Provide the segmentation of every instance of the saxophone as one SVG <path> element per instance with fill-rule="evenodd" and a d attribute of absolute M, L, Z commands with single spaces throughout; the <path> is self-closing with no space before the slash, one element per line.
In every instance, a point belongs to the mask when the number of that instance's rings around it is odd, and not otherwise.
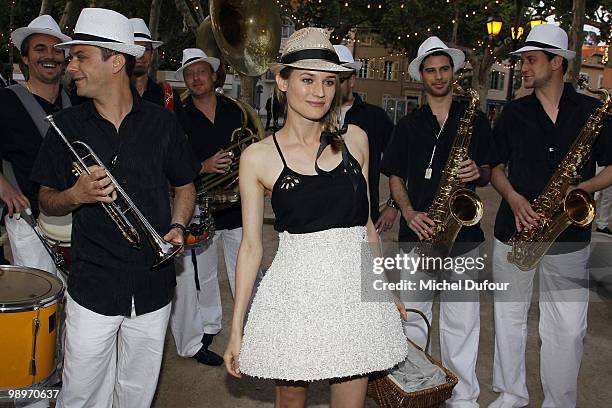
<path fill-rule="evenodd" d="M 529 271 L 535 267 L 561 233 L 570 225 L 582 227 L 589 225 L 595 217 L 595 205 L 592 196 L 584 190 L 574 189 L 568 192 L 571 186 L 577 185 L 580 179 L 579 173 L 583 166 L 588 160 L 593 146 L 608 115 L 612 106 L 612 91 L 603 88 L 596 90 L 589 88 L 590 93 L 604 95 L 604 102 L 590 116 L 576 139 L 542 192 L 531 204 L 532 208 L 541 217 L 537 227 L 516 232 L 508 242 L 512 247 L 507 256 L 508 262 L 515 264 L 521 271 Z"/>
<path fill-rule="evenodd" d="M 473 131 L 473 125 L 479 108 L 480 100 L 478 92 L 470 88 L 466 91 L 459 84 L 457 79 L 453 85 L 455 93 L 469 96 L 470 100 L 467 108 L 459 123 L 457 132 L 441 177 L 440 183 L 432 204 L 429 209 L 427 215 L 435 224 L 429 238 L 419 242 L 415 250 L 419 256 L 430 256 L 447 257 L 461 227 L 474 225 L 480 221 L 483 213 L 483 203 L 475 192 L 465 187 L 465 183 L 460 181 L 456 175 L 460 163 L 468 158 L 468 151 Z"/>

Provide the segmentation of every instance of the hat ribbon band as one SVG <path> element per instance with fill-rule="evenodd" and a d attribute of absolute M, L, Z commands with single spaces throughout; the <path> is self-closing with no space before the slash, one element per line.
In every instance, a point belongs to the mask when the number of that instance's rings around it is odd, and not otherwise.
<path fill-rule="evenodd" d="M 198 56 L 197 57 L 193 57 L 186 60 L 183 64 L 183 66 L 184 66 L 192 62 L 198 60 L 203 59 L 206 57 Z"/>
<path fill-rule="evenodd" d="M 304 50 L 296 51 L 288 54 L 281 57 L 280 63 L 285 64 L 290 64 L 301 60 L 312 59 L 318 59 L 337 64 L 340 64 L 339 58 L 337 54 L 333 51 L 326 49 L 306 49 Z"/>
<path fill-rule="evenodd" d="M 121 43 L 123 42 L 117 40 L 98 36 L 88 34 L 80 33 L 75 33 L 72 37 L 73 42 L 74 41 L 80 41 L 101 42 L 108 42 Z"/>
<path fill-rule="evenodd" d="M 559 47 L 544 43 L 535 41 L 526 41 L 524 45 L 527 46 L 531 46 L 541 48 L 557 49 L 561 50 L 561 48 Z"/>
<path fill-rule="evenodd" d="M 151 36 L 145 33 L 134 33 L 135 38 L 136 37 L 145 38 L 149 40 L 152 40 Z"/>

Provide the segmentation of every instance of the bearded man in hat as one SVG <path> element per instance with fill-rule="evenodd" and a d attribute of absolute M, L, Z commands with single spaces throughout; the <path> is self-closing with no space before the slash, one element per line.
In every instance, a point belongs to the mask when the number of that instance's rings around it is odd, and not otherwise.
<path fill-rule="evenodd" d="M 465 57 L 462 51 L 448 47 L 434 35 L 425 40 L 419 48 L 417 57 L 409 64 L 409 72 L 413 79 L 422 81 L 427 103 L 399 121 L 396 127 L 391 141 L 383 157 L 381 171 L 388 176 L 392 198 L 398 205 L 401 213 L 399 237 L 400 248 L 409 255 L 413 254 L 416 243 L 429 237 L 435 224 L 427 214 L 439 187 L 441 177 L 467 105 L 453 100 L 452 93 L 455 72 L 463 66 Z M 459 381 L 447 403 L 449 407 L 478 407 L 479 386 L 475 371 L 479 341 L 480 319 L 478 293 L 473 291 L 457 293 L 450 291 L 442 291 L 440 305 L 440 339 L 442 363 L 458 375 Z M 467 158 L 461 162 L 456 176 L 471 189 L 488 184 L 489 170 L 483 163 L 489 144 L 490 127 L 485 115 L 479 111 L 474 122 Z M 480 225 L 461 227 L 449 255 L 455 258 L 477 258 L 479 254 L 478 248 L 484 237 Z M 417 314 L 409 314 L 403 329 L 407 337 L 419 344 L 425 344 L 427 329 L 424 323 Z M 424 292 L 416 294 L 412 292 L 410 299 L 402 292 L 402 299 L 406 308 L 420 309 L 431 321 L 433 294 Z M 458 282 L 475 274 L 456 268 L 443 275 L 447 281 Z M 412 276 L 418 279 L 428 279 L 421 271 Z"/>
<path fill-rule="evenodd" d="M 235 284 L 235 270 L 238 250 L 242 239 L 242 217 L 240 205 L 235 205 L 214 213 L 215 235 L 209 242 L 176 258 L 177 274 L 177 288 L 170 321 L 177 348 L 177 353 L 182 357 L 192 357 L 204 365 L 219 366 L 224 363 L 222 357 L 209 349 L 215 335 L 221 330 L 222 311 L 218 277 L 218 264 L 217 245 L 222 242 L 226 268 L 231 290 L 233 296 Z M 183 110 L 178 112 L 180 122 L 187 135 L 189 142 L 201 163 L 200 174 L 224 174 L 231 161 L 229 153 L 226 149 L 230 146 L 232 132 L 242 126 L 242 114 L 240 109 L 228 99 L 215 93 L 215 86 L 220 65 L 220 60 L 206 55 L 200 48 L 188 48 L 183 51 L 182 65 L 176 72 L 177 79 L 184 81 L 190 93 Z"/>
<path fill-rule="evenodd" d="M 71 171 L 72 156 L 54 129 L 49 131 L 32 172 L 32 180 L 41 185 L 39 194 L 42 211 L 50 215 L 73 214 L 72 270 L 68 282 L 63 387 L 58 398 L 57 407 L 149 407 L 155 391 L 162 358 L 165 334 L 175 285 L 174 265 L 171 261 L 151 272 L 155 257 L 153 248 L 145 242 L 147 231 L 138 229 L 143 243 L 141 248 L 135 248 L 125 240 L 116 225 L 99 204 L 112 202 L 116 197 L 115 186 L 107 176 L 110 171 L 156 231 L 168 242 L 178 245 L 183 244 L 183 233 L 194 209 L 195 189 L 192 182 L 199 166 L 174 115 L 161 107 L 143 100 L 130 85 L 130 75 L 136 59 L 144 53 L 144 47 L 134 44 L 132 27 L 126 17 L 111 10 L 87 7 L 80 14 L 72 41 L 57 44 L 57 48 L 70 50 L 71 59 L 67 69 L 75 83 L 78 95 L 87 99 L 84 103 L 54 115 L 54 122 L 71 143 L 78 140 L 89 145 L 106 167 L 92 165 L 89 174 L 81 174 L 76 180 Z M 174 186 L 175 194 L 171 212 L 167 184 Z M 127 217 L 138 226 L 128 211 Z"/>
<path fill-rule="evenodd" d="M 488 407 L 493 408 L 525 407 L 529 404 L 525 367 L 525 352 L 527 336 L 527 318 L 532 294 L 533 280 L 537 269 L 540 282 L 540 371 L 545 399 L 542 407 L 570 408 L 576 406 L 578 374 L 583 352 L 583 341 L 587 326 L 588 290 L 581 282 L 588 282 L 589 276 L 586 267 L 589 256 L 590 226 L 585 228 L 570 226 L 564 231 L 534 269 L 524 272 L 507 259 L 512 247 L 507 242 L 516 233 L 525 229 L 538 228 L 541 217 L 530 204 L 542 192 L 598 104 L 596 99 L 577 93 L 570 83 L 564 83 L 563 78 L 570 60 L 576 55 L 568 48 L 568 36 L 560 27 L 546 24 L 534 27 L 526 39 L 525 46 L 515 52 L 522 60 L 521 72 L 524 88 L 534 90 L 531 94 L 515 100 L 505 106 L 493 130 L 491 149 L 487 160 L 492 168 L 491 182 L 503 198 L 496 216 L 493 268 L 493 277 L 498 282 L 510 282 L 510 290 L 495 293 L 495 348 L 493 389 L 501 395 Z M 603 127 L 587 161 L 583 165 L 579 175 L 583 181 L 576 186 L 591 194 L 612 184 L 612 135 L 608 119 Z M 606 167 L 595 177 L 596 163 Z"/>
<path fill-rule="evenodd" d="M 182 108 L 180 97 L 174 91 L 169 83 L 165 82 L 158 84 L 154 79 L 149 76 L 149 69 L 156 49 L 163 45 L 163 41 L 156 41 L 152 39 L 149 29 L 143 19 L 139 18 L 131 18 L 130 21 L 134 31 L 134 38 L 135 44 L 145 47 L 145 51 L 141 57 L 137 59 L 131 77 L 131 82 L 143 99 L 159 105 L 164 106 L 171 111 L 176 111 Z"/>
<path fill-rule="evenodd" d="M 5 204 L 4 211 L 5 223 L 11 247 L 14 264 L 36 268 L 56 273 L 55 265 L 31 227 L 21 216 L 22 212 L 31 222 L 30 214 L 35 218 L 39 216 L 38 193 L 38 185 L 30 181 L 30 174 L 40 147 L 49 126 L 44 120 L 45 116 L 59 111 L 64 108 L 71 106 L 70 101 L 60 84 L 60 78 L 64 69 L 64 52 L 53 47 L 61 42 L 69 41 L 70 37 L 63 34 L 54 19 L 48 15 L 41 15 L 35 19 L 26 27 L 18 28 L 11 33 L 11 39 L 20 52 L 22 69 L 26 79 L 24 86 L 16 84 L 0 89 L 0 135 L 0 153 L 3 159 L 3 169 L 0 178 L 0 198 Z"/>
<path fill-rule="evenodd" d="M 369 150 L 370 154 L 369 159 L 368 179 L 370 199 L 370 213 L 376 228 L 382 231 L 390 229 L 397 217 L 397 206 L 392 199 L 387 200 L 385 207 L 381 213 L 379 205 L 380 164 L 382 155 L 391 137 L 394 124 L 382 108 L 365 102 L 354 90 L 356 82 L 357 72 L 362 68 L 362 62 L 355 61 L 349 49 L 343 45 L 333 45 L 343 67 L 351 68 L 351 72 L 340 74 L 340 80 L 341 102 L 339 118 L 340 124 L 353 124 L 364 130 L 368 136 Z"/>

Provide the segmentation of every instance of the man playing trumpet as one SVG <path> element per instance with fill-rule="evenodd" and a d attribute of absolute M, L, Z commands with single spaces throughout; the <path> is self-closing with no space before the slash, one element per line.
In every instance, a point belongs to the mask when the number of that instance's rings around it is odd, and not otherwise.
<path fill-rule="evenodd" d="M 115 186 L 101 166 L 90 166 L 91 174 L 82 173 L 74 183 L 70 162 L 75 160 L 53 129 L 45 139 L 32 173 L 32 179 L 41 185 L 39 195 L 41 210 L 50 215 L 73 214 L 72 268 L 68 283 L 65 356 L 63 386 L 58 398 L 57 407 L 149 407 L 156 387 L 162 356 L 165 335 L 175 284 L 174 267 L 172 261 L 152 272 L 154 252 L 145 239 L 148 230 L 138 230 L 142 243 L 140 250 L 133 248 L 124 238 L 99 203 L 111 203 L 116 197 Z M 130 74 L 136 58 L 142 55 L 144 48 L 135 44 L 132 29 L 127 18 L 111 10 L 87 8 L 82 11 L 76 24 L 73 40 L 57 45 L 61 49 L 70 49 L 71 60 L 66 69 L 75 82 L 78 95 L 87 98 L 87 102 L 54 115 L 54 120 L 59 129 L 72 141 L 76 139 L 88 144 L 153 227 L 168 242 L 182 244 L 184 231 L 194 209 L 195 191 L 192 181 L 197 172 L 198 164 L 174 115 L 161 107 L 145 101 L 130 86 Z M 167 189 L 168 182 L 176 188 L 172 214 Z M 128 219 L 132 219 L 133 212 L 127 212 Z"/>

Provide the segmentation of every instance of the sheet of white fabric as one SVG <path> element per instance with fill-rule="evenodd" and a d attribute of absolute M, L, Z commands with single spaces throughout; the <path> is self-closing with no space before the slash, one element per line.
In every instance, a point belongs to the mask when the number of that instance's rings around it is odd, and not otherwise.
<path fill-rule="evenodd" d="M 405 361 L 401 362 L 398 366 L 389 371 L 395 382 L 406 392 L 412 392 L 430 388 L 446 383 L 446 375 L 443 370 L 429 361 L 424 352 L 414 347 L 409 347 L 409 353 Z"/>
<path fill-rule="evenodd" d="M 165 335 L 171 308 L 170 304 L 156 311 L 138 316 L 132 306 L 132 317 L 100 315 L 88 309 L 68 297 L 67 307 L 65 355 L 63 378 L 63 386 L 59 394 L 56 407 L 61 408 L 146 408 L 150 407 L 157 384 L 162 358 Z"/>
<path fill-rule="evenodd" d="M 5 219 L 5 224 L 10 243 L 11 251 L 13 258 L 13 264 L 40 269 L 51 273 L 58 277 L 64 281 L 64 277 L 58 272 L 50 256 L 39 239 L 35 234 L 30 225 L 23 219 L 16 216 L 10 217 L 6 214 Z"/>
<path fill-rule="evenodd" d="M 510 282 L 509 291 L 495 293 L 494 317 L 495 321 L 495 348 L 493 380 L 493 389 L 501 395 L 490 407 L 523 407 L 530 403 L 526 384 L 525 353 L 527 334 L 527 318 L 532 296 L 534 275 L 538 271 L 540 317 L 539 332 L 541 341 L 540 358 L 540 374 L 545 398 L 542 408 L 576 408 L 577 388 L 577 379 L 583 352 L 583 340 L 587 330 L 588 289 L 581 286 L 588 278 L 586 267 L 589 255 L 589 246 L 571 253 L 544 256 L 536 269 L 526 272 L 507 262 L 507 254 L 511 247 L 495 239 L 493 257 L 493 279 L 498 282 Z"/>

